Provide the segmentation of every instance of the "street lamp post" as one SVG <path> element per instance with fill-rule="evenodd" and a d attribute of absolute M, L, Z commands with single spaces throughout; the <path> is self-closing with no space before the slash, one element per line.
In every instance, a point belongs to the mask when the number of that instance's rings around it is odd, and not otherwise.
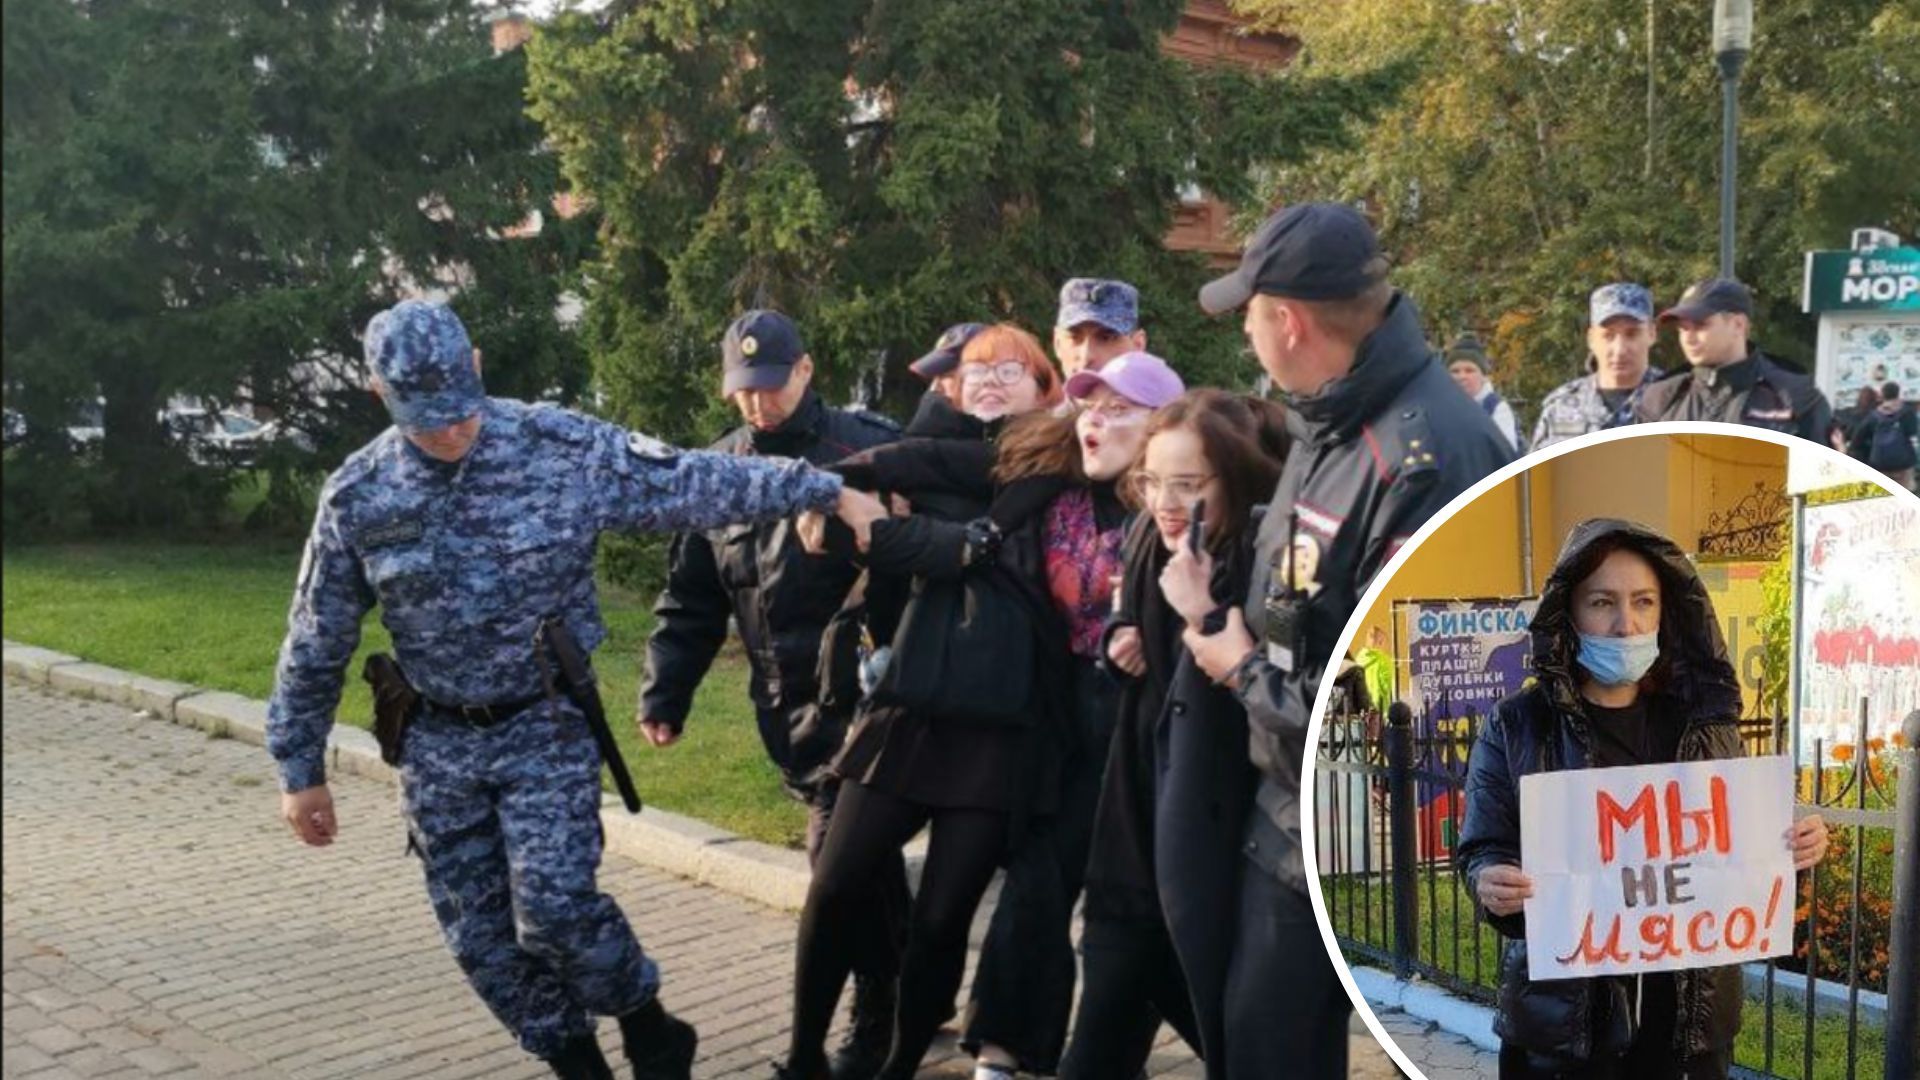
<path fill-rule="evenodd" d="M 1733 277 L 1737 152 L 1738 82 L 1742 67 L 1751 49 L 1753 9 L 1752 0 L 1716 0 L 1714 8 L 1714 48 L 1723 88 L 1723 130 L 1719 248 L 1720 276 Z"/>

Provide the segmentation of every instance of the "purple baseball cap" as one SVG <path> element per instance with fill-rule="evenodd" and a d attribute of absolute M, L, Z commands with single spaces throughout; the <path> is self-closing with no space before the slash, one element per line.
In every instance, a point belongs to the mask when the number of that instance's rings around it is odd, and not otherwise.
<path fill-rule="evenodd" d="M 1144 351 L 1132 351 L 1114 358 L 1097 370 L 1089 369 L 1077 373 L 1066 383 L 1066 393 L 1071 399 L 1079 400 L 1091 395 L 1098 386 L 1106 386 L 1133 403 L 1149 408 L 1158 409 L 1180 397 L 1186 391 L 1182 379 L 1160 358 Z"/>

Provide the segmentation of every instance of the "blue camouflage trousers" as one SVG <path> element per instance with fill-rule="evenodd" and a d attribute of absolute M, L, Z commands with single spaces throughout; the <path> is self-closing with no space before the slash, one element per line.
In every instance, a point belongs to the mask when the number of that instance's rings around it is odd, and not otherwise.
<path fill-rule="evenodd" d="M 424 863 L 427 891 L 449 948 L 477 994 L 531 1055 L 550 1059 L 567 1038 L 593 1032 L 593 1015 L 623 1015 L 649 1002 L 658 990 L 659 976 L 614 900 L 598 890 L 595 879 L 602 852 L 598 748 L 584 719 L 569 706 L 543 703 L 492 727 L 478 728 L 432 714 L 417 717 L 406 733 L 401 765 L 401 797 L 410 839 Z"/>

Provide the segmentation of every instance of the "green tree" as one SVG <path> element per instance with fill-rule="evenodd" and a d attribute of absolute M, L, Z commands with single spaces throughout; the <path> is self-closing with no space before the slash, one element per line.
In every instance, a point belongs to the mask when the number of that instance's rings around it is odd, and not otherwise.
<path fill-rule="evenodd" d="M 1405 284 L 1421 300 L 1437 334 L 1470 327 L 1490 338 L 1499 382 L 1529 401 L 1581 371 L 1587 293 L 1609 280 L 1639 280 L 1669 303 L 1687 283 L 1716 272 L 1721 95 L 1711 50 L 1712 2 L 1625 4 L 1588 0 L 1484 3 L 1477 0 L 1353 0 L 1337 4 L 1240 0 L 1248 14 L 1301 34 L 1305 53 L 1337 71 L 1401 59 L 1418 65 L 1414 84 L 1357 145 L 1323 152 L 1275 174 L 1275 190 L 1291 197 L 1365 198 L 1376 206 Z M 1912 237 L 1920 228 L 1920 114 L 1909 105 L 1920 79 L 1920 4 L 1912 0 L 1768 0 L 1756 6 L 1755 41 L 1742 83 L 1736 272 L 1758 292 L 1757 335 L 1764 349 L 1812 367 L 1813 321 L 1798 312 L 1804 250 L 1845 246 L 1850 228 L 1875 224 Z M 1676 348 L 1661 348 L 1655 363 L 1685 365 Z"/>
<path fill-rule="evenodd" d="M 373 311 L 416 289 L 447 289 L 486 351 L 492 385 L 506 393 L 573 395 L 585 385 L 585 355 L 556 322 L 555 305 L 591 234 L 547 214 L 547 228 L 534 238 L 502 238 L 555 190 L 558 168 L 524 110 L 525 56 L 492 57 L 480 12 L 462 0 L 379 0 L 268 5 L 233 0 L 5 0 L 5 247 L 4 360 L 7 397 L 43 435 L 26 453 L 52 468 L 70 456 L 57 434 L 80 402 L 104 399 L 103 461 L 91 484 L 94 522 L 108 526 L 171 522 L 225 493 L 222 477 L 191 468 L 163 436 L 156 415 L 174 393 L 264 405 L 323 438 L 321 462 L 333 462 L 385 422 L 366 393 L 320 394 L 304 376 L 319 368 L 349 387 L 363 382 L 357 334 Z M 284 493 L 302 470 L 280 461 Z"/>
<path fill-rule="evenodd" d="M 1327 78 L 1301 69 L 1258 75 L 1226 68 L 1195 68 L 1159 53 L 1159 37 L 1176 23 L 1182 4 L 1167 0 L 1118 5 L 1088 0 L 662 0 L 561 17 L 532 42 L 531 104 L 560 153 L 568 181 L 597 205 L 601 246 L 592 274 L 586 332 L 604 402 L 618 418 L 680 440 L 711 435 L 724 420 L 717 389 L 717 343 L 727 322 L 747 306 L 777 306 L 797 318 L 833 392 L 861 387 L 902 403 L 916 389 L 904 366 L 953 321 L 1010 319 L 1045 330 L 1060 281 L 1075 275 L 1121 276 L 1140 285 L 1152 345 L 1195 380 L 1244 385 L 1252 380 L 1237 324 L 1202 319 L 1193 299 L 1204 265 L 1161 246 L 1182 186 L 1192 182 L 1233 202 L 1256 195 L 1254 166 L 1344 143 L 1352 121 L 1377 111 L 1401 77 L 1392 65 Z"/>

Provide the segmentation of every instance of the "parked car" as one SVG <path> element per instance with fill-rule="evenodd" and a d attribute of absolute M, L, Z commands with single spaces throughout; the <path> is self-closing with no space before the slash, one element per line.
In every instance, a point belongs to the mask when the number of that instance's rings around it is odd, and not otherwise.
<path fill-rule="evenodd" d="M 161 420 L 169 435 L 184 444 L 191 459 L 200 464 L 250 464 L 257 454 L 265 425 L 245 415 L 229 410 L 212 411 L 195 407 L 176 407 L 163 412 Z"/>

